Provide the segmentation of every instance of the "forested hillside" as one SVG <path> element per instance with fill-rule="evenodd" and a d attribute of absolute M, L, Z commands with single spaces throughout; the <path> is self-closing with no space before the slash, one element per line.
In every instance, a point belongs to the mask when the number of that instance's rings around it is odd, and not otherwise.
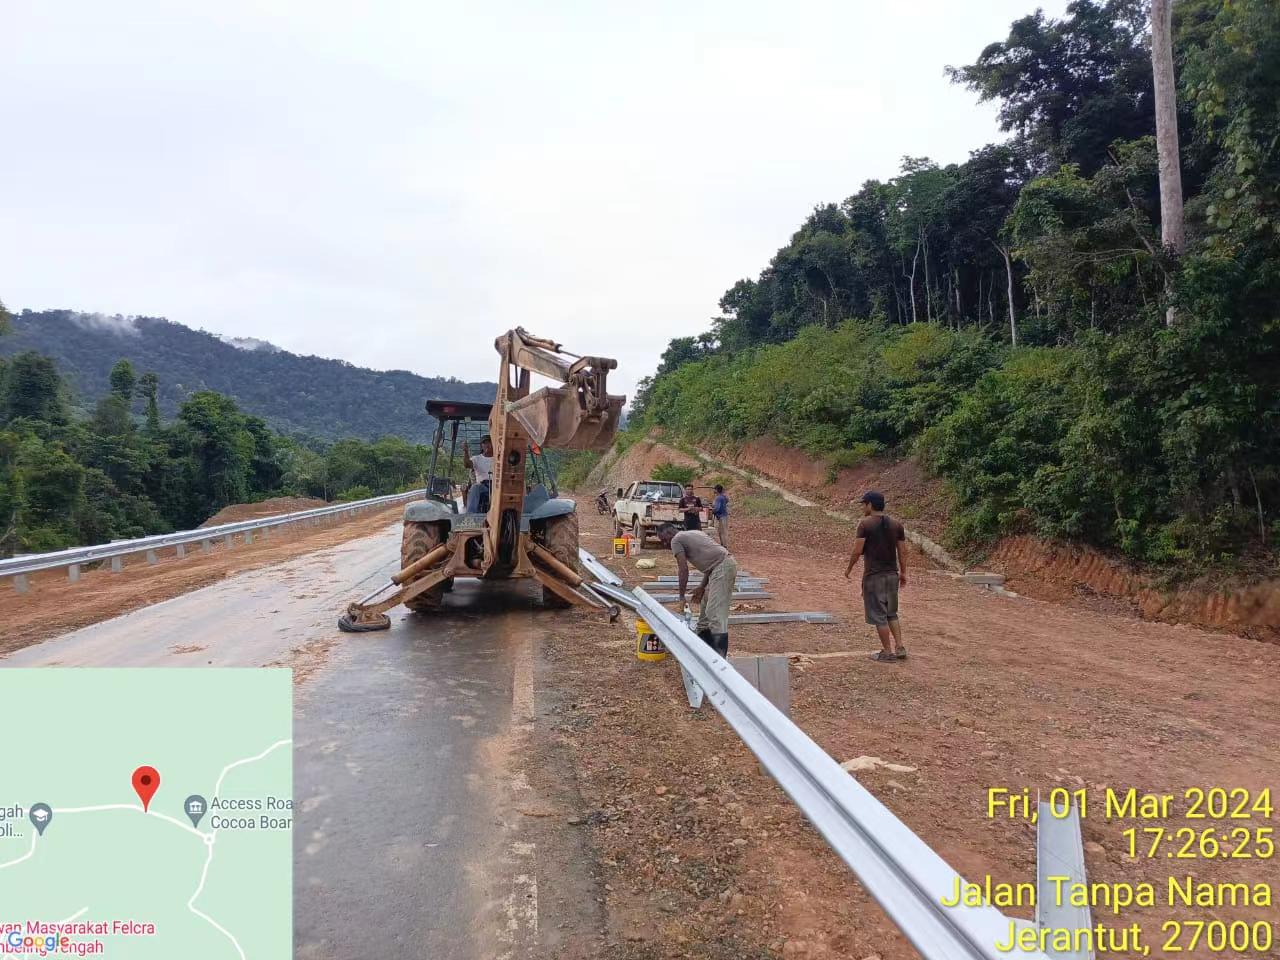
<path fill-rule="evenodd" d="M 1168 52 L 1157 42 L 1153 58 L 1151 8 L 1139 0 L 1075 0 L 1062 20 L 1030 14 L 949 77 L 998 106 L 1008 141 L 982 147 L 958 165 L 907 156 L 897 177 L 866 182 L 845 199 L 817 207 L 756 277 L 735 282 L 720 302 L 722 314 L 704 335 L 672 341 L 657 372 L 638 392 L 636 419 L 692 437 L 748 438 L 766 433 L 846 465 L 879 452 L 917 453 L 950 484 L 956 503 L 953 538 L 974 544 L 1017 531 L 1069 538 L 1191 574 L 1234 569 L 1274 573 L 1280 469 L 1280 8 L 1273 0 L 1182 0 L 1173 7 L 1171 53 L 1176 90 L 1152 83 Z M 1157 89 L 1169 89 L 1166 117 L 1157 131 Z"/>
<path fill-rule="evenodd" d="M 231 398 L 206 390 L 184 398 L 174 419 L 166 423 L 157 401 L 164 382 L 151 371 L 139 374 L 126 359 L 111 366 L 107 390 L 93 401 L 86 417 L 68 404 L 69 389 L 51 358 L 30 351 L 0 362 L 0 556 L 50 550 L 195 527 L 226 505 L 286 494 L 353 499 L 414 488 L 424 482 L 430 450 L 392 435 L 371 442 L 350 438 L 330 444 L 304 443 L 273 432 L 262 419 L 242 412 Z"/>
<path fill-rule="evenodd" d="M 424 377 L 405 371 L 373 371 L 336 360 L 269 349 L 241 349 L 213 335 L 160 318 L 122 318 L 60 310 L 38 312 L 27 310 L 12 316 L 10 335 L 0 338 L 0 357 L 31 351 L 54 358 L 60 374 L 66 379 L 70 404 L 87 412 L 108 389 L 111 368 L 118 359 L 127 359 L 138 369 L 155 373 L 159 381 L 158 406 L 163 417 L 174 417 L 187 397 L 208 389 L 234 399 L 239 407 L 285 433 L 334 440 L 348 436 L 371 440 L 391 433 L 415 442 L 428 442 L 433 427 L 422 408 L 429 397 L 491 402 L 496 388 L 491 383 L 466 383 L 452 378 Z"/>

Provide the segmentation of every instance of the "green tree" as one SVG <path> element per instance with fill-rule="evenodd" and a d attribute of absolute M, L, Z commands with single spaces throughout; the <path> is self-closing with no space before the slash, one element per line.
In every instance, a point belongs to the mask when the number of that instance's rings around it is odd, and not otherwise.
<path fill-rule="evenodd" d="M 156 373 L 150 371 L 143 374 L 138 380 L 137 395 L 145 399 L 146 405 L 146 427 L 148 432 L 154 434 L 160 432 L 161 424 L 158 399 L 159 391 L 159 379 Z"/>
<path fill-rule="evenodd" d="M 14 357 L 6 370 L 4 406 L 4 417 L 6 421 L 23 418 L 52 425 L 65 424 L 69 418 L 61 380 L 51 359 L 33 352 L 25 352 Z"/>
<path fill-rule="evenodd" d="M 133 365 L 126 359 L 121 359 L 112 367 L 109 377 L 111 392 L 116 396 L 127 402 L 131 402 L 134 395 L 137 380 Z"/>
<path fill-rule="evenodd" d="M 1114 142 L 1154 134 L 1151 66 L 1146 43 L 1148 9 L 1144 0 L 1072 0 L 1063 19 L 1051 19 L 1040 10 L 1013 23 L 1007 40 L 990 44 L 972 65 L 947 69 L 953 80 L 976 92 L 982 101 L 1000 101 L 1000 125 L 1031 145 L 1044 172 L 1061 163 L 1074 163 L 1087 176 L 1107 161 L 1107 148 Z"/>

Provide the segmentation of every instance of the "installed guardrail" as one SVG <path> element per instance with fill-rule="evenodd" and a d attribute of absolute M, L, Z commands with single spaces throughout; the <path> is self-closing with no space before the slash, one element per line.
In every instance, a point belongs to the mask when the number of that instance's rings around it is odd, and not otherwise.
<path fill-rule="evenodd" d="M 37 554 L 31 554 L 0 560 L 0 577 L 11 577 L 18 592 L 26 592 L 29 587 L 26 577 L 30 573 L 67 567 L 69 578 L 74 582 L 79 579 L 80 569 L 83 564 L 110 560 L 113 573 L 122 569 L 124 556 L 145 554 L 149 563 L 157 562 L 157 550 L 174 547 L 179 557 L 184 556 L 187 544 L 200 543 L 206 552 L 219 538 L 229 545 L 238 533 L 246 544 L 252 542 L 254 533 L 293 524 L 314 523 L 344 515 L 353 515 L 390 504 L 424 497 L 425 489 L 408 492 L 330 505 L 324 507 L 185 531 Z"/>
<path fill-rule="evenodd" d="M 685 621 L 640 587 L 627 601 L 625 589 L 606 584 L 606 594 L 627 603 L 653 628 L 681 666 L 691 703 L 708 699 L 917 949 L 928 960 L 1008 960 L 1009 953 L 996 950 L 996 944 L 1009 938 L 1010 925 L 1033 926 L 1026 921 L 1010 919 L 991 906 L 944 906 L 942 901 L 964 886 L 963 878 L 920 838 L 688 627 Z M 1049 960 L 1044 953 L 1018 950 L 1020 960 Z"/>

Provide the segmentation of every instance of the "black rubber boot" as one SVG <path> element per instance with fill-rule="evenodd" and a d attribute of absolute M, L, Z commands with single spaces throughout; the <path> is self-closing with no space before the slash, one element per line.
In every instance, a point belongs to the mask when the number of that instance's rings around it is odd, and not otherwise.
<path fill-rule="evenodd" d="M 703 628 L 697 631 L 697 636 L 714 649 L 715 645 L 714 638 L 709 628 Z"/>
<path fill-rule="evenodd" d="M 720 656 L 727 658 L 729 646 L 729 637 L 727 633 L 711 635 L 711 645 Z"/>

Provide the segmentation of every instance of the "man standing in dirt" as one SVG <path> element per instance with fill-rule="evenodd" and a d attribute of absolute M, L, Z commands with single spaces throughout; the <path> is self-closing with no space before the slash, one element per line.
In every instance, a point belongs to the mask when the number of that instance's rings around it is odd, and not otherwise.
<path fill-rule="evenodd" d="M 901 522 L 885 513 L 885 501 L 882 493 L 872 490 L 866 492 L 861 499 L 865 516 L 857 526 L 852 554 L 845 572 L 846 579 L 851 579 L 852 570 L 860 557 L 864 559 L 862 589 L 866 622 L 876 628 L 883 648 L 871 657 L 878 662 L 895 662 L 907 657 L 898 614 L 898 590 L 907 585 L 907 552 L 904 527 Z"/>
<path fill-rule="evenodd" d="M 723 485 L 717 484 L 714 488 L 715 494 L 711 510 L 714 523 L 721 546 L 728 548 L 729 504 L 729 499 L 725 493 Z"/>
<path fill-rule="evenodd" d="M 699 637 L 723 657 L 727 657 L 729 644 L 728 619 L 737 570 L 736 560 L 726 549 L 701 530 L 680 530 L 673 524 L 667 523 L 658 528 L 657 535 L 663 546 L 670 549 L 677 561 L 679 603 L 684 605 L 690 564 L 702 573 L 702 582 L 693 590 L 692 599 L 699 604 L 699 615 L 696 628 Z"/>
<path fill-rule="evenodd" d="M 679 508 L 684 514 L 684 530 L 702 530 L 700 511 L 703 505 L 701 499 L 695 494 L 693 485 L 689 484 L 684 486 L 684 493 L 679 502 Z"/>

